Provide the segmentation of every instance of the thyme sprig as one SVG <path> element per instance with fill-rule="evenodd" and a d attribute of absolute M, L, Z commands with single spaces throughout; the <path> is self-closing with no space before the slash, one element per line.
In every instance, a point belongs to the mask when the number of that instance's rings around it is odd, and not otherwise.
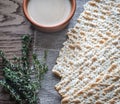
<path fill-rule="evenodd" d="M 3 52 L 1 50 L 0 52 L 0 56 L 2 59 L 3 68 L 1 69 L 4 73 L 4 79 L 1 79 L 0 81 L 0 85 L 1 85 L 10 93 L 11 97 L 15 99 L 17 103 L 18 104 L 37 104 L 38 102 L 38 96 L 39 89 L 41 86 L 41 80 L 42 80 L 45 73 L 47 72 L 48 68 L 45 63 L 45 59 L 47 54 L 45 52 L 44 61 L 42 64 L 38 59 L 36 54 L 33 54 L 32 57 L 32 62 L 33 66 L 31 69 L 30 64 L 29 53 L 30 49 L 31 37 L 27 35 L 24 35 L 22 38 L 22 55 L 23 56 L 19 57 L 14 56 L 13 60 L 15 61 L 13 63 L 7 59 Z"/>

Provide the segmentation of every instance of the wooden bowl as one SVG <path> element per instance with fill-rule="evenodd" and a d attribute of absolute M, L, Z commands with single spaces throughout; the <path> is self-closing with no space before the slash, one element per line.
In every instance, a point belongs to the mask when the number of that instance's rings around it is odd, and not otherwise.
<path fill-rule="evenodd" d="M 23 11 L 25 15 L 25 16 L 28 20 L 29 21 L 33 24 L 31 25 L 33 25 L 39 29 L 44 32 L 55 32 L 61 30 L 66 27 L 73 16 L 75 12 L 76 8 L 76 0 L 70 0 L 71 4 L 71 10 L 69 15 L 65 20 L 60 23 L 50 26 L 46 26 L 37 22 L 34 22 L 34 19 L 33 21 L 29 15 L 27 8 L 29 0 L 23 0 Z"/>

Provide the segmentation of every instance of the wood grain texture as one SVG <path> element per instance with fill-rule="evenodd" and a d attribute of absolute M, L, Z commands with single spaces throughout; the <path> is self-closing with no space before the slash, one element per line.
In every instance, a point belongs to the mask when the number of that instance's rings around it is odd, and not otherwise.
<path fill-rule="evenodd" d="M 30 22 L 26 21 L 26 19 L 23 14 L 22 5 L 22 0 L 0 0 L 0 31 L 3 32 L 8 32 L 14 34 L 31 34 L 32 32 L 31 25 L 29 25 L 29 23 Z"/>
<path fill-rule="evenodd" d="M 23 35 L 24 34 L 20 35 L 22 34 L 17 35 L 17 34 L 1 33 L 0 36 L 0 50 L 2 50 L 5 54 L 5 55 L 12 63 L 14 56 L 21 57 L 22 53 L 21 54 L 22 44 L 22 39 L 21 39 Z M 3 101 L 2 102 L 2 103 L 0 102 L 0 103 L 1 104 L 14 104 L 14 102 L 10 103 L 11 102 L 10 99 L 11 101 L 9 94 L 5 94 L 4 89 L 3 91 L 1 86 L 0 88 L 0 93 L 1 91 L 0 96 L 0 101 Z M 0 78 L 1 80 L 4 76 L 2 70 L 0 70 Z M 30 57 L 31 59 L 32 46 L 30 46 Z M 2 68 L 2 62 L 0 59 L 0 68 Z M 33 43 L 34 42 L 30 43 L 33 44 Z M 10 102 L 5 102 L 8 101 Z"/>
<path fill-rule="evenodd" d="M 16 35 L 11 34 L 7 34 L 1 33 L 0 36 L 0 50 L 1 50 L 6 53 L 4 54 L 8 57 L 6 58 L 12 59 L 13 57 L 13 55 L 20 56 L 21 56 L 21 39 L 22 35 L 18 35 L 14 34 Z"/>
<path fill-rule="evenodd" d="M 21 56 L 21 44 L 22 46 L 21 37 L 25 34 L 30 34 L 33 38 L 33 28 L 31 28 L 31 26 L 29 22 L 28 22 L 24 16 L 22 9 L 22 0 L 0 0 L 0 50 L 2 50 L 4 52 L 8 59 L 12 61 L 14 55 L 19 56 Z M 0 85 L 0 104 L 15 104 L 15 102 L 13 101 L 11 101 L 10 95 L 4 91 L 2 87 Z M 2 71 L 0 71 L 0 79 L 1 79 L 3 75 Z M 0 62 L 0 69 L 2 64 L 1 63 L 1 59 Z"/>

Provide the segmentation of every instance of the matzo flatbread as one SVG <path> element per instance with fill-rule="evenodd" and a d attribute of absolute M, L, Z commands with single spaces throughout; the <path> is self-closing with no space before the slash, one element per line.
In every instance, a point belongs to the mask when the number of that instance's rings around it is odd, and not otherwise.
<path fill-rule="evenodd" d="M 79 97 L 76 93 L 84 89 L 97 78 L 103 73 L 101 77 L 105 76 L 108 71 L 107 70 L 111 67 L 115 70 L 120 67 L 120 0 L 92 0 L 90 1 L 84 5 L 84 12 L 80 15 L 74 28 L 70 29 L 68 33 L 67 34 L 68 38 L 66 42 L 63 43 L 64 47 L 62 48 L 56 61 L 57 64 L 55 65 L 53 69 L 53 73 L 57 74 L 60 78 L 61 76 L 61 80 L 55 87 L 56 89 L 63 98 L 63 104 L 91 104 L 86 102 L 88 101 L 92 101 L 90 102 L 97 104 L 102 104 L 102 100 L 100 99 L 97 100 L 89 98 L 84 99 L 84 101 L 81 98 L 84 98 L 82 94 L 80 98 Z M 113 101 L 115 100 L 111 98 L 106 98 L 106 104 Z M 119 90 L 119 85 L 118 87 L 117 84 L 118 82 L 114 82 L 117 87 L 114 87 Z M 116 98 L 114 99 L 119 99 L 119 95 L 117 95 L 112 97 Z M 69 98 L 75 98 L 74 100 L 70 100 Z M 118 100 L 114 103 L 117 104 Z M 110 94 L 109 94 L 105 96 L 110 96 Z M 81 103 L 78 102 L 80 101 Z"/>
<path fill-rule="evenodd" d="M 66 102 L 68 102 L 68 104 L 74 104 L 74 103 L 76 104 L 76 102 L 78 103 L 79 101 L 79 104 L 94 104 L 96 101 L 96 103 L 99 102 L 101 104 L 106 104 L 104 103 L 115 97 L 119 96 L 120 90 L 120 83 L 119 85 L 120 79 L 120 69 L 118 68 L 114 70 L 113 70 L 110 72 L 103 75 L 104 74 L 102 74 L 95 79 L 92 83 L 90 83 L 82 89 L 75 93 L 75 96 L 70 96 L 72 97 L 68 96 L 68 99 L 69 100 L 64 100 L 67 99 L 67 98 L 64 98 L 62 101 L 63 104 Z"/>

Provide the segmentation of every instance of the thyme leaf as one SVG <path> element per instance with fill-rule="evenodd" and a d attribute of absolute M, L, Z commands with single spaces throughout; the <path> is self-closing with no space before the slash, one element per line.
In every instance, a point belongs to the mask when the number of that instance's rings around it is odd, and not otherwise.
<path fill-rule="evenodd" d="M 22 51 L 22 55 L 23 56 L 19 57 L 14 56 L 13 60 L 14 60 L 13 64 L 10 60 L 8 60 L 4 53 L 0 50 L 0 56 L 2 59 L 3 68 L 1 69 L 4 73 L 4 79 L 1 79 L 0 81 L 0 85 L 1 85 L 6 89 L 7 89 L 13 99 L 14 98 L 16 100 L 17 104 L 37 104 L 38 102 L 38 96 L 39 90 L 41 86 L 41 81 L 43 78 L 45 73 L 47 72 L 48 68 L 46 64 L 45 65 L 46 56 L 47 58 L 47 53 L 45 52 L 44 58 L 43 62 L 40 62 L 38 59 L 36 54 L 33 54 L 32 57 L 32 69 L 30 66 L 29 51 L 30 51 L 29 49 L 32 39 L 30 36 L 26 35 L 25 34 L 22 38 L 22 48 L 21 53 Z"/>

